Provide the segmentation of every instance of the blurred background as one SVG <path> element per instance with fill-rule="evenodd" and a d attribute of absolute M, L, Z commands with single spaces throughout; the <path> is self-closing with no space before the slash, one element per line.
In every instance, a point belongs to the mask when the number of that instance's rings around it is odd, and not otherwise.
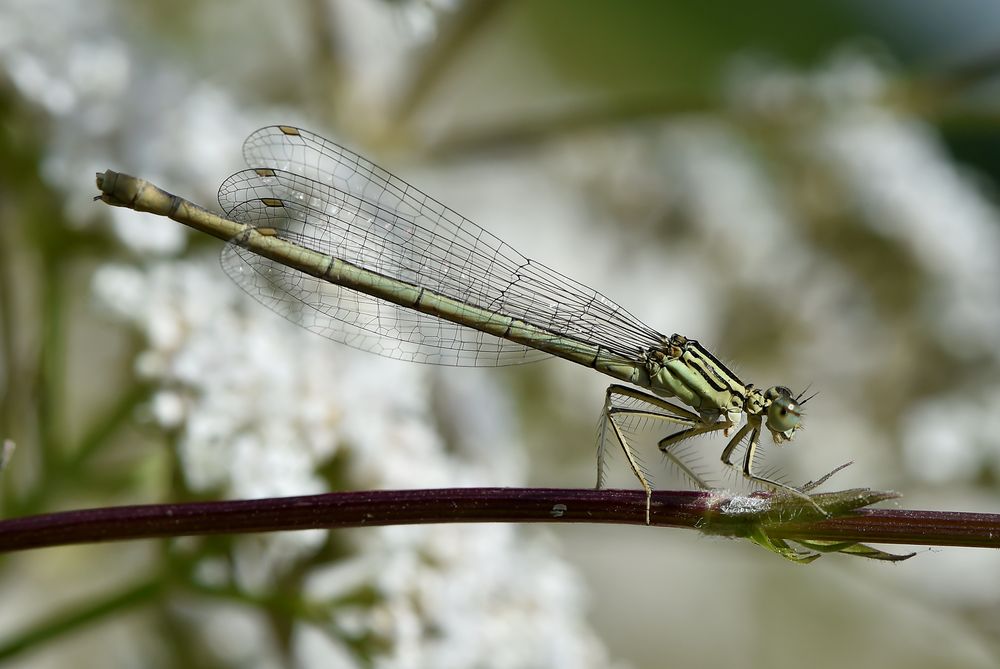
<path fill-rule="evenodd" d="M 258 497 L 372 488 L 489 485 L 590 487 L 595 473 L 595 428 L 608 379 L 559 360 L 505 369 L 434 368 L 353 351 L 296 328 L 245 297 L 218 269 L 219 243 L 172 222 L 95 203 L 94 173 L 108 168 L 136 174 L 213 209 L 217 184 L 241 166 L 240 144 L 249 131 L 271 123 L 299 124 L 368 156 L 540 261 L 603 292 L 658 330 L 699 339 L 749 381 L 818 391 L 796 442 L 764 457 L 799 484 L 854 459 L 826 488 L 868 487 L 899 490 L 903 508 L 996 512 L 1000 505 L 1000 222 L 995 185 L 1000 172 L 1000 5 L 982 0 L 939 3 L 837 1 L 732 3 L 463 1 L 139 2 L 1 1 L 0 6 L 0 437 L 17 445 L 0 478 L 3 517 L 113 504 Z M 389 528 L 69 547 L 0 556 L 0 659 L 30 667 L 501 667 L 814 666 L 994 667 L 1000 654 L 1000 554 L 972 549 L 927 550 L 894 567 L 836 555 L 802 568 L 745 543 L 645 527 L 485 525 Z M 637 487 L 620 456 L 611 458 L 611 484 Z M 677 485 L 653 451 L 646 458 L 660 487 Z M 716 462 L 723 440 L 699 440 L 706 464 Z"/>

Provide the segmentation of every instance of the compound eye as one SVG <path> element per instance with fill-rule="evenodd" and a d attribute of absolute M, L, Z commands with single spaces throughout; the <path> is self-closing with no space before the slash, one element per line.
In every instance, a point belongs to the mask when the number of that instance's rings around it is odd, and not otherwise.
<path fill-rule="evenodd" d="M 796 429 L 800 425 L 801 419 L 801 412 L 795 402 L 790 396 L 780 392 L 777 397 L 772 401 L 767 410 L 767 428 L 773 432 L 785 433 Z"/>

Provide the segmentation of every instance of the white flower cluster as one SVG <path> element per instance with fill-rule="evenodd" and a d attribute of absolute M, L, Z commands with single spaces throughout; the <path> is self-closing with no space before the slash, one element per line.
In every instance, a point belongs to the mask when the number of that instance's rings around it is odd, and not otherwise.
<path fill-rule="evenodd" d="M 216 271 L 193 261 L 156 264 L 147 270 L 108 265 L 96 275 L 96 292 L 118 315 L 140 327 L 150 345 L 137 361 L 139 372 L 161 387 L 152 404 L 155 420 L 175 432 L 185 479 L 193 490 L 221 490 L 224 497 L 242 498 L 319 493 L 328 488 L 317 470 L 336 455 L 350 464 L 344 485 L 358 489 L 499 483 L 482 467 L 450 457 L 432 422 L 427 368 L 364 354 L 356 355 L 284 321 L 243 297 Z M 375 527 L 352 535 L 353 556 L 316 569 L 304 594 L 312 602 L 331 602 L 329 625 L 300 630 L 301 650 L 320 666 L 333 644 L 345 654 L 350 637 L 376 637 L 383 641 L 377 667 L 445 667 L 604 666 L 605 654 L 582 621 L 579 583 L 544 540 L 508 526 Z M 252 537 L 239 542 L 232 575 L 221 565 L 205 565 L 205 582 L 235 579 L 245 590 L 264 591 L 285 568 L 316 551 L 327 533 L 315 531 Z M 252 627 L 246 616 L 231 612 L 234 628 L 206 625 L 199 629 L 235 634 Z M 372 603 L 345 605 L 336 602 L 365 587 L 377 593 Z M 215 609 L 194 608 L 186 613 L 196 620 Z M 234 646 L 244 653 L 256 646 L 250 641 Z"/>

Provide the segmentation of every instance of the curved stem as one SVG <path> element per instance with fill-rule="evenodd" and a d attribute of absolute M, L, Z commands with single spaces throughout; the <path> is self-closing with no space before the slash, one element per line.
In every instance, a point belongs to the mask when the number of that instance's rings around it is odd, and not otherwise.
<path fill-rule="evenodd" d="M 73 544 L 149 538 L 407 524 L 471 522 L 520 522 L 645 524 L 646 498 L 642 491 L 625 490 L 482 488 L 363 491 L 286 498 L 109 507 L 61 512 L 0 521 L 0 552 Z M 651 525 L 697 529 L 710 534 L 749 537 L 762 531 L 774 539 L 814 541 L 1000 547 L 1000 515 L 985 514 L 860 508 L 892 497 L 896 494 L 859 489 L 813 495 L 813 499 L 833 516 L 824 520 L 807 502 L 783 495 L 725 496 L 717 492 L 665 491 L 653 493 Z"/>

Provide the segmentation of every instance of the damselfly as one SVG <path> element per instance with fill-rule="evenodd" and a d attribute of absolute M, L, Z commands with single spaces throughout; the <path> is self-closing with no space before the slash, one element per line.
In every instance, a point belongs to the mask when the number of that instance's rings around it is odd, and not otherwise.
<path fill-rule="evenodd" d="M 696 435 L 736 430 L 721 453 L 723 462 L 732 466 L 735 449 L 746 441 L 740 471 L 751 481 L 809 499 L 804 491 L 753 472 L 754 458 L 765 428 L 777 444 L 789 440 L 801 426 L 802 399 L 783 385 L 760 389 L 745 383 L 699 343 L 678 334 L 665 337 L 598 292 L 524 256 L 482 228 L 368 160 L 310 132 L 289 126 L 270 126 L 254 132 L 243 145 L 248 169 L 228 177 L 218 192 L 223 218 L 136 177 L 110 171 L 98 175 L 99 200 L 167 217 L 227 241 L 221 265 L 240 287 L 271 309 L 330 339 L 394 358 L 442 364 L 492 366 L 522 363 L 553 355 L 589 367 L 636 387 L 614 384 L 607 389 L 602 419 L 597 486 L 604 485 L 603 452 L 608 441 L 617 441 L 646 494 L 648 523 L 652 488 L 628 438 L 628 426 L 640 420 L 671 424 L 682 428 L 657 442 L 660 450 L 684 468 L 674 449 Z M 698 485 L 708 486 L 692 469 L 684 469 Z M 692 409 L 663 400 L 674 397 Z"/>

